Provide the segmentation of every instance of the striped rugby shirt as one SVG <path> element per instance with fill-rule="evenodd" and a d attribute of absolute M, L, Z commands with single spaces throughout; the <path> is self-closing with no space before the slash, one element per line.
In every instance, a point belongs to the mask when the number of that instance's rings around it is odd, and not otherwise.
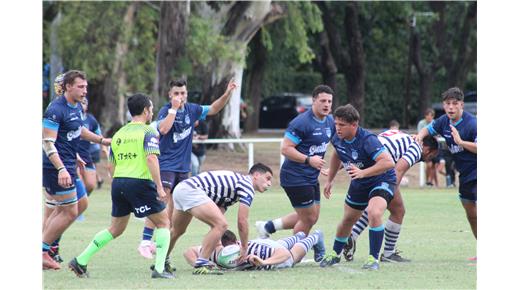
<path fill-rule="evenodd" d="M 255 193 L 251 177 L 248 175 L 244 175 L 230 171 L 222 170 L 218 170 L 216 171 L 207 171 L 183 181 L 191 187 L 194 188 L 200 188 L 205 191 L 208 197 L 215 202 L 217 206 L 225 208 L 237 202 L 237 201 L 250 207 L 252 203 Z"/>
<path fill-rule="evenodd" d="M 411 167 L 415 164 L 421 160 L 422 154 L 422 149 L 420 145 L 409 135 L 402 132 L 398 130 L 388 130 L 379 134 L 378 137 L 379 141 L 386 147 L 393 159 L 396 164 L 399 159 L 403 158 L 409 165 Z"/>

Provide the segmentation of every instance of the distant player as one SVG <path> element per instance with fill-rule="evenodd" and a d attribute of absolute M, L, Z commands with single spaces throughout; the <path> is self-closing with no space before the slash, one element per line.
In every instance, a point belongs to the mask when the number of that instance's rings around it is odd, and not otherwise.
<path fill-rule="evenodd" d="M 72 70 L 63 75 L 63 95 L 58 97 L 49 104 L 43 116 L 42 142 L 43 148 L 43 186 L 45 190 L 46 206 L 44 215 L 46 219 L 43 226 L 42 241 L 42 269 L 60 269 L 60 265 L 52 259 L 49 253 L 52 244 L 57 241 L 78 215 L 78 200 L 77 189 L 75 185 L 76 175 L 76 157 L 80 137 L 90 141 L 110 145 L 110 139 L 105 139 L 91 132 L 82 125 L 80 104 L 87 92 L 87 82 L 86 75 L 80 71 Z"/>
<path fill-rule="evenodd" d="M 173 210 L 173 202 L 171 196 L 172 191 L 178 183 L 188 178 L 191 170 L 191 160 L 192 144 L 195 122 L 198 120 L 203 120 L 208 116 L 215 115 L 222 110 L 231 97 L 232 93 L 238 86 L 233 79 L 228 83 L 227 88 L 223 95 L 208 106 L 202 106 L 198 104 L 188 102 L 187 82 L 181 78 L 177 80 L 172 80 L 169 84 L 170 89 L 168 94 L 170 101 L 159 110 L 157 121 L 157 128 L 160 134 L 160 148 L 161 154 L 159 158 L 162 184 L 168 194 L 167 212 L 170 218 Z M 153 258 L 152 254 L 154 250 L 154 246 L 151 241 L 154 231 L 154 227 L 149 221 L 145 221 L 145 225 L 143 231 L 142 240 L 138 248 L 139 253 L 146 258 Z M 166 267 L 168 271 L 173 271 L 167 258 Z"/>
<path fill-rule="evenodd" d="M 152 128 L 147 125 L 152 119 L 153 113 L 153 106 L 149 97 L 142 94 L 135 94 L 128 99 L 128 108 L 132 116 L 132 121 L 117 131 L 113 138 L 114 141 L 110 148 L 110 154 L 109 158 L 113 166 L 110 167 L 110 173 L 114 178 L 112 184 L 112 219 L 110 227 L 96 234 L 86 249 L 78 256 L 69 261 L 69 267 L 79 278 L 88 277 L 87 266 L 92 256 L 114 239 L 121 235 L 127 226 L 132 211 L 136 217 L 148 217 L 158 229 L 156 235 L 157 251 L 155 267 L 151 275 L 152 278 L 163 278 L 170 279 L 175 277 L 164 269 L 164 263 L 170 239 L 169 221 L 165 208 L 166 195 L 160 181 L 159 164 L 157 156 L 160 154 L 158 136 Z"/>
<path fill-rule="evenodd" d="M 251 167 L 249 174 L 244 175 L 230 171 L 221 170 L 217 171 L 207 171 L 183 181 L 173 191 L 174 207 L 171 243 L 170 251 L 174 247 L 177 241 L 185 232 L 193 217 L 209 225 L 211 229 L 205 236 L 202 242 L 202 250 L 199 257 L 195 263 L 193 274 L 199 275 L 212 274 L 223 274 L 211 268 L 209 257 L 217 245 L 220 238 L 226 230 L 228 226 L 224 213 L 229 206 L 239 202 L 237 225 L 242 246 L 241 251 L 241 259 L 245 258 L 249 231 L 248 222 L 249 210 L 255 195 L 255 191 L 264 192 L 271 186 L 272 170 L 264 164 L 258 163 Z"/>
<path fill-rule="evenodd" d="M 236 269 L 245 270 L 260 270 L 283 269 L 292 267 L 303 259 L 309 250 L 313 247 L 315 260 L 319 257 L 324 256 L 325 248 L 322 231 L 317 230 L 306 237 L 305 233 L 300 232 L 292 236 L 275 241 L 270 239 L 257 239 L 248 241 L 247 254 L 247 258 L 245 262 L 239 265 Z M 225 265 L 220 265 L 217 258 L 224 247 L 235 244 L 240 244 L 235 235 L 232 231 L 227 230 L 222 237 L 220 243 L 215 249 L 210 257 L 210 261 L 214 263 L 218 266 L 225 267 Z M 184 256 L 189 264 L 194 265 L 200 254 L 201 246 L 194 246 L 184 252 Z"/>
<path fill-rule="evenodd" d="M 318 178 L 320 172 L 326 163 L 324 159 L 328 144 L 335 132 L 334 121 L 331 115 L 330 116 L 334 91 L 326 85 L 320 85 L 313 89 L 312 98 L 312 108 L 293 119 L 286 130 L 282 147 L 282 154 L 286 157 L 280 171 L 280 183 L 287 195 L 295 212 L 282 217 L 265 222 L 257 220 L 256 225 L 259 236 L 265 238 L 278 230 L 285 229 L 293 229 L 293 234 L 302 231 L 307 234 L 318 220 L 320 211 L 320 189 Z"/>
<path fill-rule="evenodd" d="M 415 142 L 411 136 L 398 130 L 387 130 L 378 135 L 379 141 L 384 145 L 396 164 L 395 168 L 397 184 L 392 201 L 387 207 L 390 212 L 390 216 L 385 225 L 385 244 L 384 251 L 380 258 L 381 262 L 409 262 L 410 260 L 402 257 L 395 250 L 405 213 L 404 203 L 400 191 L 400 184 L 402 179 L 405 174 L 412 166 L 420 161 L 428 161 L 435 157 L 438 153 L 438 142 L 432 136 L 425 138 L 422 146 Z M 362 216 L 356 223 L 353 228 L 351 236 L 353 238 L 345 245 L 343 253 L 347 261 L 352 261 L 355 250 L 355 243 L 358 237 L 368 225 L 368 213 L 365 209 Z"/>
<path fill-rule="evenodd" d="M 449 89 L 442 94 L 443 104 L 445 114 L 435 120 L 419 132 L 417 138 L 418 142 L 424 142 L 424 138 L 428 135 L 440 135 L 445 138 L 449 150 L 452 155 L 457 171 L 459 171 L 459 197 L 466 212 L 467 219 L 470 224 L 474 237 L 477 238 L 477 120 L 475 116 L 467 112 L 463 111 L 464 105 L 464 94 L 459 88 L 455 87 Z"/>
<path fill-rule="evenodd" d="M 338 225 L 333 247 L 334 252 L 327 255 L 320 264 L 323 268 L 340 262 L 340 254 L 345 244 L 349 242 L 353 224 L 358 220 L 365 209 L 368 213 L 370 252 L 367 262 L 363 265 L 363 269 L 378 270 L 379 266 L 378 258 L 384 236 L 383 215 L 394 194 L 396 179 L 393 160 L 386 147 L 381 144 L 376 135 L 364 129 L 359 126 L 360 115 L 352 105 L 348 104 L 337 108 L 334 113 L 336 132 L 331 141 L 335 149 L 331 158 L 330 169 L 327 182 L 324 189 L 325 198 L 330 198 L 333 181 L 342 162 L 351 179 L 351 181 L 345 201 L 343 217 Z"/>

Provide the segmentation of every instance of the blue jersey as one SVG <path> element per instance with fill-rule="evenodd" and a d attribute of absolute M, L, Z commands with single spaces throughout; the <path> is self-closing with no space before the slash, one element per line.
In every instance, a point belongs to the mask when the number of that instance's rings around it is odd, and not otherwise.
<path fill-rule="evenodd" d="M 78 153 L 81 158 L 87 163 L 92 162 L 91 153 L 90 154 L 90 149 L 93 144 L 90 142 L 86 140 L 80 138 L 79 146 L 78 149 Z M 84 123 L 84 127 L 88 129 L 92 132 L 99 135 L 101 134 L 99 128 L 99 124 L 98 124 L 96 119 L 90 114 L 88 114 L 82 113 L 82 119 Z M 98 145 L 98 149 L 99 151 L 99 144 L 94 145 Z"/>
<path fill-rule="evenodd" d="M 159 162 L 161 171 L 180 172 L 190 172 L 191 168 L 191 154 L 194 125 L 197 120 L 204 120 L 209 110 L 209 106 L 203 106 L 192 103 L 186 103 L 183 110 L 179 109 L 176 114 L 174 122 L 171 129 L 164 135 L 160 135 L 160 151 Z M 168 111 L 171 107 L 171 103 L 166 103 L 158 113 L 157 130 L 162 120 L 168 116 Z"/>
<path fill-rule="evenodd" d="M 100 126 L 98 121 L 97 120 L 92 114 L 88 113 L 87 114 L 86 119 L 86 123 L 88 123 L 88 127 L 90 131 L 96 134 L 101 136 L 102 135 L 101 126 Z M 100 150 L 100 144 L 96 143 L 90 143 L 89 152 L 92 154 Z"/>
<path fill-rule="evenodd" d="M 364 169 L 373 166 L 376 162 L 376 158 L 383 152 L 387 151 L 386 147 L 382 145 L 377 136 L 369 131 L 359 127 L 353 140 L 349 141 L 339 138 L 336 133 L 333 137 L 331 142 L 335 148 L 338 155 L 345 169 L 348 169 L 351 164 L 361 169 Z M 363 178 L 351 180 L 351 185 L 358 185 L 362 187 L 369 187 L 384 182 L 396 184 L 396 177 L 394 168 L 391 169 L 379 175 Z"/>
<path fill-rule="evenodd" d="M 76 154 L 78 150 L 81 132 L 83 125 L 81 105 L 78 103 L 74 106 L 68 103 L 64 96 L 60 96 L 51 102 L 47 108 L 43 116 L 43 127 L 57 132 L 57 138 L 55 144 L 57 150 L 60 158 L 67 169 L 74 171 L 76 166 Z M 43 168 L 54 168 L 54 166 L 43 151 Z"/>
<path fill-rule="evenodd" d="M 456 168 L 459 172 L 460 185 L 477 179 L 477 155 L 469 151 L 463 149 L 463 147 L 456 144 L 452 138 L 450 124 L 454 126 L 457 129 L 462 140 L 472 142 L 477 142 L 477 120 L 475 116 L 464 111 L 461 118 L 458 122 L 452 124 L 447 115 L 443 115 L 429 124 L 427 128 L 430 135 L 442 135 L 446 141 L 447 146 L 453 157 Z"/>
<path fill-rule="evenodd" d="M 290 123 L 284 135 L 296 145 L 296 150 L 308 156 L 312 156 L 316 155 L 324 157 L 327 149 L 327 146 L 331 138 L 335 133 L 335 123 L 333 117 L 329 114 L 324 120 L 320 120 L 315 117 L 311 109 L 295 117 Z M 281 186 L 297 186 L 314 185 L 318 183 L 319 170 L 318 170 L 307 164 L 296 162 L 286 158 L 281 168 L 280 174 Z"/>

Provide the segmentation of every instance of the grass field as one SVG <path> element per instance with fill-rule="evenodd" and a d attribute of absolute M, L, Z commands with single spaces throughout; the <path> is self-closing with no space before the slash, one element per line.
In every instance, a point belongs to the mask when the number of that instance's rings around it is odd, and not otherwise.
<path fill-rule="evenodd" d="M 143 222 L 132 217 L 126 232 L 101 250 L 89 263 L 90 279 L 79 279 L 66 268 L 66 262 L 83 250 L 97 232 L 109 225 L 111 204 L 108 188 L 94 192 L 90 199 L 90 205 L 85 214 L 85 221 L 73 223 L 62 239 L 61 253 L 65 260 L 64 269 L 57 271 L 44 271 L 44 289 L 249 289 L 368 289 L 461 289 L 476 288 L 476 267 L 468 264 L 467 258 L 476 254 L 476 243 L 470 231 L 455 190 L 439 190 L 405 189 L 403 193 L 407 209 L 407 215 L 398 245 L 404 256 L 413 260 L 410 264 L 383 264 L 378 272 L 362 271 L 361 266 L 368 254 L 368 233 L 364 233 L 358 241 L 358 247 L 354 261 L 349 263 L 343 261 L 334 267 L 323 269 L 313 262 L 298 264 L 295 268 L 278 271 L 228 272 L 222 276 L 192 276 L 190 266 L 183 260 L 182 253 L 188 246 L 199 244 L 208 227 L 197 221 L 193 221 L 186 234 L 179 241 L 173 255 L 177 278 L 169 281 L 151 279 L 149 267 L 153 262 L 140 257 L 136 249 L 140 240 Z M 258 194 L 253 204 L 250 219 L 251 239 L 255 236 L 254 221 L 279 216 L 292 210 L 283 190 L 277 187 L 265 193 Z M 322 200 L 321 216 L 316 227 L 325 231 L 327 249 L 331 247 L 337 223 L 342 214 L 345 186 L 337 183 L 332 200 Z M 236 205 L 227 212 L 230 229 L 236 231 Z M 274 239 L 290 235 L 289 230 L 274 234 Z M 312 259 L 312 252 L 305 259 Z"/>

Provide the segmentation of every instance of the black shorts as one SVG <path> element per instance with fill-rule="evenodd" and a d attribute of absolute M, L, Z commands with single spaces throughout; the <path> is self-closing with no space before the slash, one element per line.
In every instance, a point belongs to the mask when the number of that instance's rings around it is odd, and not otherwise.
<path fill-rule="evenodd" d="M 168 188 L 170 189 L 169 193 L 171 194 L 172 193 L 174 188 L 182 181 L 188 179 L 189 175 L 189 172 L 182 173 L 180 172 L 162 171 L 160 172 L 161 180 L 162 184 L 165 189 Z"/>
<path fill-rule="evenodd" d="M 381 182 L 365 188 L 357 183 L 351 183 L 347 195 L 345 199 L 345 203 L 352 208 L 359 210 L 364 210 L 368 205 L 370 199 L 376 196 L 380 196 L 386 200 L 388 206 L 393 198 L 394 194 L 395 187 L 395 183 Z"/>
<path fill-rule="evenodd" d="M 53 195 L 65 195 L 76 191 L 75 181 L 77 177 L 76 170 L 75 168 L 66 168 L 70 176 L 73 183 L 71 187 L 67 188 L 61 187 L 58 183 L 58 171 L 55 169 L 43 168 L 43 173 L 42 178 L 43 176 L 42 184 L 48 194 Z"/>
<path fill-rule="evenodd" d="M 313 185 L 298 186 L 290 187 L 283 187 L 294 209 L 295 208 L 306 208 L 311 206 L 315 204 L 320 205 L 320 186 L 318 182 L 317 184 Z"/>
<path fill-rule="evenodd" d="M 117 177 L 113 179 L 111 192 L 112 198 L 112 217 L 120 217 L 125 216 L 133 212 L 136 217 L 145 217 L 152 214 L 160 212 L 165 209 L 165 204 L 161 201 L 157 199 L 157 193 L 156 186 L 153 181 L 133 178 L 125 178 Z"/>
<path fill-rule="evenodd" d="M 477 200 L 477 180 L 473 180 L 459 185 L 459 197 L 462 201 L 466 200 L 467 201 L 476 202 Z"/>

